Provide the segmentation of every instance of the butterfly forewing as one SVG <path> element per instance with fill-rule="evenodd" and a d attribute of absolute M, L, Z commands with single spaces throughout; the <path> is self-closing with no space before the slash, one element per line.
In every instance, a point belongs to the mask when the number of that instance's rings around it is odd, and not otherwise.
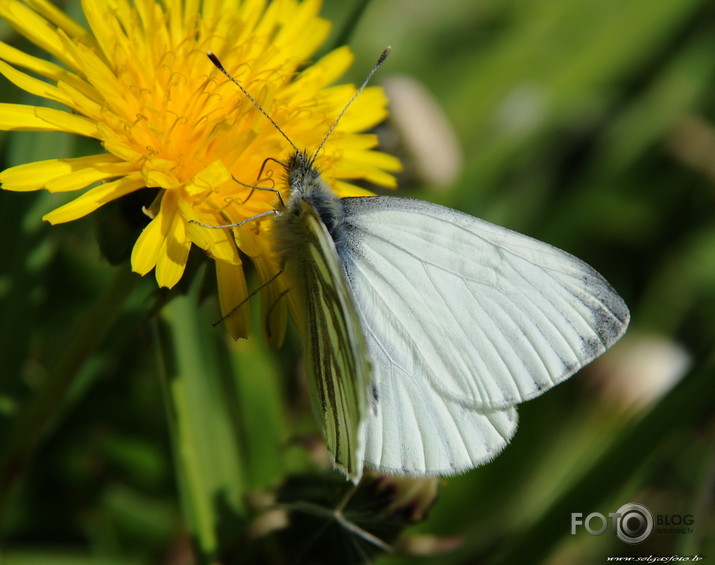
<path fill-rule="evenodd" d="M 308 202 L 302 201 L 300 215 L 286 219 L 293 224 L 285 232 L 295 241 L 301 242 L 300 246 L 289 245 L 284 254 L 291 293 L 297 298 L 298 315 L 306 341 L 306 364 L 312 401 L 319 420 L 323 425 L 326 442 L 336 464 L 353 480 L 358 480 L 362 473 L 365 429 L 368 407 L 368 395 L 370 388 L 370 368 L 366 343 L 360 324 L 332 239 L 316 212 Z"/>

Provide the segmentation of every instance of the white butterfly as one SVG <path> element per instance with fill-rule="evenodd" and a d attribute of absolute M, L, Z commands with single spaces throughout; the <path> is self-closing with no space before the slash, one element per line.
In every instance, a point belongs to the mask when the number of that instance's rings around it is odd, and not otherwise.
<path fill-rule="evenodd" d="M 382 196 L 338 199 L 326 185 L 313 163 L 315 157 L 297 149 L 286 164 L 288 199 L 275 213 L 275 247 L 285 266 L 291 305 L 306 341 L 306 361 L 312 400 L 336 465 L 355 481 L 360 478 L 364 465 L 383 472 L 411 475 L 449 475 L 484 464 L 502 450 L 514 433 L 517 425 L 516 405 L 532 398 L 564 380 L 612 346 L 624 334 L 630 318 L 626 305 L 604 278 L 584 262 L 545 243 L 439 205 L 403 198 Z"/>
<path fill-rule="evenodd" d="M 626 305 L 604 278 L 584 262 L 545 243 L 442 206 L 416 200 L 382 196 L 338 199 L 325 185 L 305 153 L 296 153 L 287 165 L 291 193 L 284 209 L 275 216 L 277 249 L 285 261 L 291 289 L 304 311 L 307 359 L 314 396 L 336 463 L 356 478 L 363 464 L 380 471 L 413 475 L 445 475 L 467 470 L 490 460 L 509 442 L 517 423 L 515 405 L 536 396 L 572 375 L 615 343 L 624 334 L 630 317 Z"/>

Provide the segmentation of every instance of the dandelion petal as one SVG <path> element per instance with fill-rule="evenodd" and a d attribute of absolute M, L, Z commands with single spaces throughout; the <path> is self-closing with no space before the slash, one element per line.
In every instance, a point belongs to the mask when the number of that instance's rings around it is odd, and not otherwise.
<path fill-rule="evenodd" d="M 219 299 L 221 310 L 227 317 L 223 320 L 229 333 L 234 339 L 247 337 L 250 324 L 250 310 L 247 302 L 235 311 L 236 306 L 243 302 L 248 294 L 246 281 L 242 267 L 220 260 L 215 261 L 218 286 Z"/>
<path fill-rule="evenodd" d="M 151 221 L 144 229 L 137 240 L 132 251 L 131 260 L 132 270 L 137 273 L 143 276 L 150 272 L 156 265 L 159 254 L 163 246 L 164 236 L 161 228 L 162 216 L 161 211 L 159 215 Z"/>
<path fill-rule="evenodd" d="M 126 174 L 132 171 L 128 164 L 110 154 L 102 154 L 77 158 L 53 159 L 20 165 L 7 169 L 0 174 L 0 183 L 3 189 L 15 191 L 29 191 L 47 188 L 55 192 L 66 190 L 81 189 L 96 181 Z"/>
<path fill-rule="evenodd" d="M 90 213 L 105 204 L 140 188 L 144 187 L 144 182 L 139 174 L 134 173 L 118 180 L 101 185 L 88 191 L 76 199 L 45 215 L 43 219 L 53 224 L 63 223 L 77 219 Z"/>
<path fill-rule="evenodd" d="M 191 245 L 191 241 L 187 238 L 184 221 L 178 214 L 173 214 L 173 220 L 171 223 L 170 230 L 164 240 L 164 252 L 159 255 L 156 267 L 156 280 L 160 287 L 172 288 L 180 279 L 185 269 Z"/>
<path fill-rule="evenodd" d="M 95 122 L 83 117 L 59 110 L 49 108 L 17 104 L 3 103 L 0 107 L 0 130 L 39 131 L 57 131 L 77 134 L 93 138 L 100 137 Z"/>

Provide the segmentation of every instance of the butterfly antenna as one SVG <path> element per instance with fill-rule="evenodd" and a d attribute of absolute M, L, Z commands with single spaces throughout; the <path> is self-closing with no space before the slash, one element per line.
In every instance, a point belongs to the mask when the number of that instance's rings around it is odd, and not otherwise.
<path fill-rule="evenodd" d="M 347 110 L 365 88 L 370 80 L 391 52 L 391 47 L 387 46 L 382 52 L 376 63 L 354 95 L 348 102 L 338 116 L 326 134 L 314 153 L 310 163 L 311 167 L 313 165 L 317 156 L 330 136 L 334 131 Z"/>
<path fill-rule="evenodd" d="M 216 55 L 211 51 L 207 51 L 207 56 L 211 61 L 229 80 L 233 82 L 254 105 L 269 121 L 276 129 L 288 142 L 293 149 L 297 152 L 299 151 L 297 147 L 281 128 L 243 86 L 240 82 L 235 79 L 232 75 L 228 73 Z M 374 69 L 370 76 L 374 73 Z"/>

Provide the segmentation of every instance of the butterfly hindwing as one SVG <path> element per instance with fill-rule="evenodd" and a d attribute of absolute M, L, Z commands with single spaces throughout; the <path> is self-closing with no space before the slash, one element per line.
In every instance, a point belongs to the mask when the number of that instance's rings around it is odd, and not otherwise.
<path fill-rule="evenodd" d="M 386 361 L 389 357 L 375 364 L 375 396 L 367 425 L 365 464 L 382 472 L 421 476 L 450 475 L 476 467 L 493 459 L 507 444 L 515 433 L 517 424 L 517 410 L 513 407 L 500 410 L 484 410 L 464 405 L 447 397 L 432 387 L 420 382 L 419 375 L 403 375 L 396 364 Z M 379 347 L 376 336 L 368 334 L 368 345 L 372 349 Z"/>

